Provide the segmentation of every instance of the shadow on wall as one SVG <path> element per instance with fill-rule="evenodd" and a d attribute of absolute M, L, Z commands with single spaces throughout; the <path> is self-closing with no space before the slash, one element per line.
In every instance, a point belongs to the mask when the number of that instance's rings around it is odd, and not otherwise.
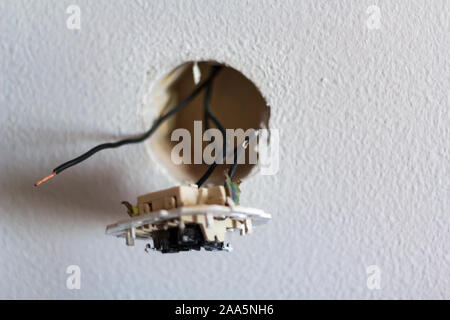
<path fill-rule="evenodd" d="M 14 208 L 14 215 L 27 215 L 31 213 L 36 216 L 49 215 L 68 217 L 75 216 L 82 223 L 97 221 L 104 223 L 111 223 L 119 217 L 126 218 L 126 210 L 120 203 L 123 198 L 128 196 L 127 190 L 123 190 L 125 173 L 121 173 L 120 163 L 114 164 L 106 164 L 98 154 L 91 159 L 97 159 L 97 163 L 88 165 L 84 163 L 64 171 L 52 180 L 38 187 L 34 187 L 34 183 L 42 176 L 47 174 L 54 168 L 47 168 L 39 163 L 34 159 L 30 159 L 34 154 L 39 160 L 47 156 L 52 161 L 53 154 L 61 150 L 63 143 L 68 144 L 64 141 L 52 137 L 47 139 L 40 139 L 46 143 L 45 148 L 39 142 L 35 144 L 22 144 L 4 157 L 0 176 L 1 182 L 0 203 L 7 204 Z M 98 133 L 89 137 L 85 132 L 81 134 L 73 134 L 73 140 L 78 144 L 87 140 L 93 145 L 113 139 L 115 137 L 99 137 Z M 39 130 L 39 137 L 53 135 L 47 129 Z M 60 159 L 59 155 L 55 160 L 55 166 Z M 74 155 L 70 154 L 65 161 Z M 48 146 L 51 140 L 51 147 Z M 28 134 L 32 133 L 28 129 Z M 80 149 L 80 153 L 85 151 Z"/>
<path fill-rule="evenodd" d="M 3 203 L 8 200 L 13 202 L 17 207 L 17 215 L 24 211 L 33 210 L 33 214 L 55 214 L 67 216 L 73 214 L 85 221 L 104 221 L 109 222 L 115 219 L 115 212 L 127 212 L 120 203 L 124 194 L 120 192 L 119 187 L 121 185 L 119 177 L 114 174 L 119 168 L 103 167 L 99 170 L 94 170 L 91 168 L 78 168 L 66 173 L 61 173 L 59 177 L 38 188 L 33 186 L 33 182 L 36 178 L 35 170 L 34 172 L 18 169 L 14 175 L 0 176 L 6 189 L 0 196 L 0 201 Z M 126 218 L 125 214 L 122 218 Z"/>

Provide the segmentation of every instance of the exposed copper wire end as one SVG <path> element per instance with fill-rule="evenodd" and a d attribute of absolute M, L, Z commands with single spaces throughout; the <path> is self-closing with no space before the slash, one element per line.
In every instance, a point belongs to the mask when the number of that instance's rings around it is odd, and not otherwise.
<path fill-rule="evenodd" d="M 34 185 L 35 187 L 38 186 L 44 182 L 52 178 L 56 175 L 56 172 L 52 172 L 52 173 L 41 180 L 35 183 Z"/>

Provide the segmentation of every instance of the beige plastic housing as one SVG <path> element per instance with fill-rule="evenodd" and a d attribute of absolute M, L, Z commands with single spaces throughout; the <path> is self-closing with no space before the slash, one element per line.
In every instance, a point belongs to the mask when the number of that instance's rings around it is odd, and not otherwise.
<path fill-rule="evenodd" d="M 188 186 L 178 186 L 163 190 L 142 195 L 138 197 L 138 210 L 139 214 L 144 214 L 155 211 L 162 210 L 169 210 L 185 206 L 191 206 L 204 204 L 209 205 L 215 204 L 220 205 L 225 205 L 226 201 L 226 194 L 224 186 L 215 186 L 207 188 L 199 188 L 195 185 L 190 185 Z"/>

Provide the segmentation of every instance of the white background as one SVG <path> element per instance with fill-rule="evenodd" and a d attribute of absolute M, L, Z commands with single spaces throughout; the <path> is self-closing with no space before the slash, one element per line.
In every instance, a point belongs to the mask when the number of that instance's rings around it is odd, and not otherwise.
<path fill-rule="evenodd" d="M 449 1 L 146 1 L 0 1 L 0 298 L 268 298 L 450 298 L 449 155 Z M 136 196 L 175 184 L 152 158 L 148 145 L 142 144 L 102 152 L 84 163 L 65 172 L 37 189 L 32 183 L 51 172 L 54 167 L 97 144 L 133 135 L 145 130 L 141 106 L 150 87 L 168 71 L 187 60 L 212 59 L 230 64 L 255 82 L 271 107 L 270 127 L 282 129 L 280 172 L 274 176 L 253 176 L 243 181 L 242 203 L 271 212 L 274 220 L 248 237 L 233 237 L 233 253 L 192 252 L 170 255 L 144 253 L 144 242 L 130 249 L 123 241 L 104 235 L 105 225 L 127 217 L 120 200 L 135 201 Z M 66 289 L 66 267 L 73 264 L 81 266 L 81 290 Z M 81 30 L 68 30 L 66 8 L 73 3 L 81 7 Z M 366 267 L 375 264 L 381 269 L 381 290 L 368 290 Z M 367 28 L 368 6 L 379 5 L 381 29 Z"/>

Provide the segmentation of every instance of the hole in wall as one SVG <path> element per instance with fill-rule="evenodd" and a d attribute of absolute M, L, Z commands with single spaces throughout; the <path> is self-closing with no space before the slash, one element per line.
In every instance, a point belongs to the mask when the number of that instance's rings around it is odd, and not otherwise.
<path fill-rule="evenodd" d="M 208 77 L 213 66 L 221 65 L 221 69 L 218 75 L 214 78 L 210 103 L 212 112 L 226 129 L 255 129 L 268 128 L 269 123 L 270 109 L 261 93 L 254 83 L 239 71 L 229 66 L 212 61 L 197 62 L 194 69 L 194 62 L 187 62 L 177 67 L 166 75 L 154 87 L 150 96 L 149 103 L 146 108 L 157 108 L 156 116 L 163 114 L 190 94 L 196 86 L 195 79 L 198 73 L 194 71 L 197 67 L 200 72 L 200 83 Z M 205 90 L 203 90 L 190 104 L 168 119 L 155 133 L 147 145 L 156 156 L 159 163 L 166 168 L 166 172 L 181 183 L 194 183 L 204 174 L 209 167 L 206 163 L 194 164 L 194 141 L 191 147 L 192 163 L 177 165 L 171 161 L 171 154 L 173 147 L 177 145 L 179 141 L 171 141 L 171 135 L 174 130 L 180 128 L 187 129 L 194 138 L 194 121 L 204 121 L 204 100 Z M 223 184 L 224 171 L 229 169 L 230 165 L 220 164 L 205 184 Z M 246 150 L 245 164 L 238 165 L 235 178 L 243 179 L 249 175 L 255 164 L 249 164 L 249 150 Z M 211 120 L 209 124 L 209 128 L 218 128 Z M 203 149 L 211 142 L 203 142 Z M 202 134 L 206 128 L 202 124 Z M 235 141 L 235 144 L 243 141 Z"/>

